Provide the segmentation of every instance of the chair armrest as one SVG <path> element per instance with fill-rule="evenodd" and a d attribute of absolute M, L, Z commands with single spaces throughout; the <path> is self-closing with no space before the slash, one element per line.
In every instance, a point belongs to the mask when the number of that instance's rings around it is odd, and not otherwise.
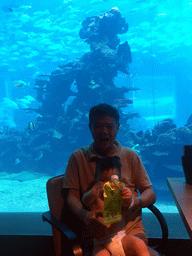
<path fill-rule="evenodd" d="M 66 225 L 61 221 L 56 219 L 55 217 L 51 215 L 50 211 L 49 211 L 42 213 L 42 217 L 43 221 L 46 221 L 58 230 L 62 232 L 66 237 L 66 238 L 70 240 L 70 241 L 77 240 L 77 237 L 75 233 Z"/>
<path fill-rule="evenodd" d="M 168 227 L 165 219 L 163 215 L 154 204 L 152 204 L 147 207 L 157 218 L 161 227 L 162 231 L 162 238 L 159 244 L 156 248 L 156 250 L 160 248 L 160 246 L 166 242 L 168 238 Z"/>
<path fill-rule="evenodd" d="M 56 219 L 55 217 L 51 215 L 50 211 L 49 211 L 42 213 L 42 217 L 43 221 L 46 221 L 58 230 L 61 231 L 70 242 L 71 246 L 72 244 L 73 255 L 76 256 L 83 256 L 83 252 L 81 247 L 78 243 L 76 234 L 66 225 L 61 221 Z"/>

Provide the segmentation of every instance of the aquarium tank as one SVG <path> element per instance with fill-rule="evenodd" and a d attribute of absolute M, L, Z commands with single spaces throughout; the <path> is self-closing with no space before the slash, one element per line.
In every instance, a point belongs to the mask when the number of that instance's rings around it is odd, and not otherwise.
<path fill-rule="evenodd" d="M 101 103 L 107 103 L 117 108 L 120 114 L 120 128 L 117 139 L 121 144 L 135 150 L 140 156 L 152 182 L 157 198 L 156 204 L 162 212 L 173 212 L 177 211 L 166 184 L 166 178 L 171 177 L 184 177 L 181 161 L 183 145 L 192 144 L 192 36 L 191 28 L 192 16 L 192 2 L 185 0 L 74 0 L 31 1 L 26 0 L 2 0 L 0 4 L 0 84 L 0 212 L 42 212 L 48 210 L 48 205 L 46 191 L 46 183 L 49 178 L 64 174 L 68 160 L 72 152 L 77 148 L 89 145 L 93 141 L 88 126 L 88 114 L 91 107 Z"/>

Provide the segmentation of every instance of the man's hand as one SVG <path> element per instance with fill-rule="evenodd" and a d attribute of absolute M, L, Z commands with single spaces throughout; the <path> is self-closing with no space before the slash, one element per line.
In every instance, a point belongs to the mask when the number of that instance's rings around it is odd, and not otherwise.
<path fill-rule="evenodd" d="M 121 195 L 120 195 L 123 200 L 124 200 L 123 207 L 129 208 L 132 202 L 132 198 L 133 196 L 131 190 L 127 187 L 123 187 L 122 190 Z"/>
<path fill-rule="evenodd" d="M 136 196 L 133 195 L 132 197 L 132 201 L 129 207 L 129 211 L 136 212 L 140 210 L 140 199 Z"/>
<path fill-rule="evenodd" d="M 122 189 L 121 198 L 125 199 L 124 200 L 122 211 L 123 216 L 124 214 L 126 215 L 129 211 L 129 215 L 131 214 L 132 216 L 132 213 L 135 217 L 135 213 L 136 215 L 139 210 L 140 212 L 140 199 L 132 194 L 132 192 L 129 188 L 125 187 Z"/>
<path fill-rule="evenodd" d="M 108 226 L 107 226 L 102 223 L 95 217 L 95 213 L 91 211 L 87 211 L 86 217 L 85 220 L 84 220 L 87 227 L 88 233 L 89 231 L 89 236 L 93 236 L 91 237 L 98 239 L 96 240 L 100 240 L 106 237 L 107 234 L 108 236 Z"/>
<path fill-rule="evenodd" d="M 89 233 L 89 236 L 91 236 L 99 240 L 100 239 L 104 238 L 108 233 L 108 227 L 100 222 L 100 221 L 96 219 L 95 214 L 93 211 L 89 211 L 84 208 L 80 200 L 80 195 L 78 190 L 70 189 L 69 192 L 67 200 L 69 207 L 70 210 L 85 224 L 87 228 L 87 232 Z"/>

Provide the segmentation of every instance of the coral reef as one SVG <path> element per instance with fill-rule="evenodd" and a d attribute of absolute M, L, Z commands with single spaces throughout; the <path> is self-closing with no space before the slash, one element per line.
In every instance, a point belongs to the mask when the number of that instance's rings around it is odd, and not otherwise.
<path fill-rule="evenodd" d="M 81 57 L 67 64 L 60 65 L 58 69 L 53 71 L 48 82 L 40 78 L 36 80 L 36 89 L 38 94 L 37 98 L 42 104 L 38 111 L 42 116 L 39 120 L 38 128 L 43 130 L 45 126 L 55 129 L 64 139 L 66 145 L 73 143 L 81 143 L 82 131 L 86 129 L 88 121 L 88 113 L 91 106 L 101 103 L 107 103 L 113 105 L 119 109 L 133 103 L 130 99 L 125 99 L 124 93 L 128 92 L 132 88 L 117 88 L 114 83 L 114 79 L 117 75 L 119 71 L 128 74 L 129 65 L 132 61 L 130 48 L 127 42 L 121 43 L 117 35 L 128 32 L 128 25 L 118 8 L 114 8 L 97 16 L 87 18 L 82 23 L 82 28 L 79 33 L 80 37 L 90 46 L 90 51 L 86 53 Z M 122 121 L 122 125 L 126 125 L 126 121 L 130 118 L 125 116 Z M 71 90 L 72 84 L 77 90 Z M 85 144 L 90 142 L 85 140 Z"/>
<path fill-rule="evenodd" d="M 150 177 L 152 181 L 155 185 L 155 189 L 161 191 L 162 196 L 166 193 L 167 189 L 162 183 L 163 180 L 166 184 L 166 177 L 180 177 L 184 175 L 181 162 L 181 158 L 183 151 L 183 145 L 188 145 L 192 144 L 192 130 L 188 128 L 191 125 L 183 127 L 177 127 L 174 122 L 170 119 L 165 119 L 159 124 L 155 126 L 151 133 L 148 130 L 144 133 L 140 132 L 139 134 L 132 134 L 132 140 L 130 146 L 131 147 L 137 143 L 140 145 L 137 148 L 147 170 Z M 162 184 L 157 184 L 159 180 Z"/>
<path fill-rule="evenodd" d="M 121 118 L 121 128 L 118 134 L 118 140 L 125 145 L 139 152 L 148 171 L 150 176 L 155 179 L 158 177 L 158 173 L 164 172 L 166 178 L 168 169 L 171 177 L 170 169 L 180 174 L 179 167 L 183 144 L 192 144 L 192 126 L 191 115 L 184 127 L 177 127 L 172 119 L 165 119 L 159 124 L 155 126 L 152 132 L 148 131 L 135 133 L 130 131 L 127 120 L 140 116 L 136 113 L 130 114 L 124 114 L 121 108 L 133 103 L 130 99 L 126 99 L 124 94 L 130 90 L 135 88 L 127 87 L 118 88 L 114 83 L 114 79 L 117 75 L 119 71 L 127 75 L 129 64 L 132 61 L 130 48 L 127 42 L 121 43 L 117 35 L 128 32 L 128 25 L 117 8 L 112 8 L 111 10 L 97 16 L 87 18 L 82 24 L 82 28 L 79 33 L 81 38 L 90 46 L 90 51 L 86 53 L 81 57 L 67 64 L 61 65 L 49 75 L 39 75 L 34 88 L 37 92 L 37 100 L 42 103 L 40 107 L 34 111 L 40 114 L 36 124 L 32 130 L 28 129 L 23 132 L 17 132 L 13 130 L 4 130 L 0 131 L 0 167 L 2 171 L 17 172 L 28 170 L 55 175 L 64 170 L 69 157 L 72 151 L 79 147 L 88 145 L 92 140 L 91 135 L 88 129 L 88 113 L 91 106 L 104 102 L 112 105 L 119 109 Z"/>
<path fill-rule="evenodd" d="M 86 43 L 90 45 L 90 51 L 86 53 L 81 57 L 67 64 L 61 65 L 49 75 L 37 74 L 34 88 L 37 93 L 37 101 L 41 103 L 40 107 L 34 110 L 39 116 L 33 130 L 29 129 L 25 132 L 15 135 L 11 131 L 12 138 L 10 142 L 10 149 L 1 153 L 10 163 L 9 170 L 20 171 L 27 169 L 34 169 L 39 172 L 45 172 L 50 173 L 56 171 L 60 168 L 65 165 L 71 152 L 80 146 L 84 146 L 90 143 L 92 139 L 88 127 L 88 113 L 91 106 L 104 102 L 113 105 L 121 111 L 121 108 L 133 103 L 131 99 L 126 99 L 124 94 L 133 89 L 124 87 L 118 89 L 114 83 L 114 78 L 121 72 L 128 74 L 129 65 L 132 61 L 130 48 L 127 41 L 121 44 L 117 34 L 122 34 L 128 32 L 128 25 L 125 19 L 117 8 L 113 8 L 110 10 L 97 16 L 87 18 L 82 23 L 82 28 L 79 32 L 79 36 Z M 125 135 L 124 130 L 127 129 L 127 119 L 132 118 L 122 113 L 123 117 L 121 121 L 122 129 L 119 136 L 123 139 Z M 9 134 L 3 134 L 1 139 L 2 145 L 9 140 Z M 7 168 L 2 160 L 0 164 L 3 169 Z"/>

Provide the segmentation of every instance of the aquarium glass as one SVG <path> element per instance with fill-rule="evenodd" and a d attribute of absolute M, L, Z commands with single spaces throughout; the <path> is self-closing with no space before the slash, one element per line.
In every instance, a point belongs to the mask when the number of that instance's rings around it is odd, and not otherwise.
<path fill-rule="evenodd" d="M 164 212 L 177 212 L 175 205 L 167 187 L 166 181 L 167 177 L 184 177 L 181 160 L 183 145 L 192 144 L 192 63 L 192 2 L 185 0 L 59 0 L 46 1 L 12 0 L 1 0 L 0 8 L 0 122 L 0 212 L 41 212 L 49 210 L 46 192 L 46 183 L 49 178 L 65 173 L 66 166 L 71 153 L 76 149 L 90 144 L 92 140 L 88 125 L 88 114 L 91 107 L 100 103 L 106 103 L 112 105 L 118 109 L 120 114 L 120 129 L 117 139 L 121 144 L 135 150 L 140 156 L 152 182 L 157 198 L 156 205 Z"/>

